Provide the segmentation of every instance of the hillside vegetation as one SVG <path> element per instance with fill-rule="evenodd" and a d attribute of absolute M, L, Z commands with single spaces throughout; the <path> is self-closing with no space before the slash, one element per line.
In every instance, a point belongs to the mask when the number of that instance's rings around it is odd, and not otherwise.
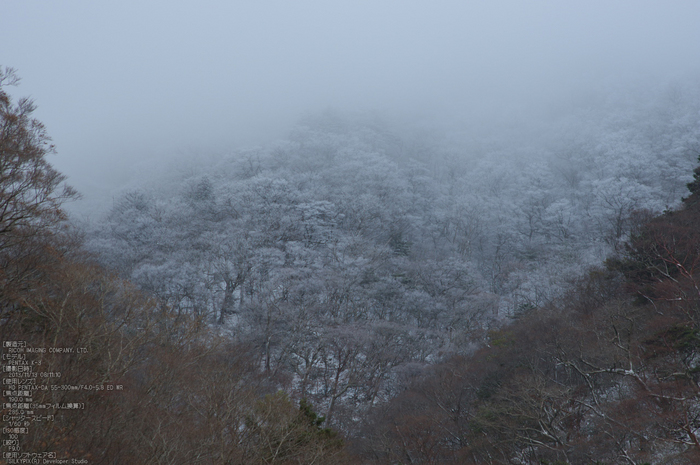
<path fill-rule="evenodd" d="M 697 89 L 676 86 L 638 95 L 604 96 L 545 122 L 490 131 L 473 128 L 445 131 L 399 127 L 371 118 L 330 113 L 305 119 L 286 141 L 172 169 L 120 195 L 106 215 L 79 231 L 64 221 L 61 203 L 74 195 L 44 158 L 53 149 L 28 100 L 16 104 L 2 91 L 2 162 L 0 234 L 2 337 L 28 341 L 29 346 L 88 347 L 81 357 L 43 357 L 41 371 L 63 373 L 60 384 L 117 383 L 125 387 L 122 392 L 80 394 L 85 411 L 61 412 L 23 438 L 22 448 L 104 463 L 609 463 L 690 463 L 700 457 L 697 362 L 699 335 L 700 206 L 696 165 L 700 149 L 700 107 Z M 35 393 L 35 402 L 74 402 L 78 394 L 52 389 Z"/>

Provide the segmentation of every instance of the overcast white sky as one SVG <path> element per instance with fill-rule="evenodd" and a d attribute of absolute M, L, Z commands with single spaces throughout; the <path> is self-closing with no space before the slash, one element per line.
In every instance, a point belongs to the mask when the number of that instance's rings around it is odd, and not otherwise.
<path fill-rule="evenodd" d="M 88 196 L 129 175 L 129 167 L 144 159 L 166 160 L 169 154 L 220 151 L 280 136 L 300 114 L 327 108 L 384 110 L 400 114 L 419 111 L 479 115 L 490 118 L 525 112 L 536 102 L 554 101 L 580 89 L 610 80 L 635 77 L 665 78 L 696 71 L 700 65 L 700 1 L 588 0 L 529 1 L 352 0 L 148 1 L 0 0 L 0 64 L 16 68 L 24 81 L 14 94 L 33 96 L 38 106 L 37 117 L 45 123 L 60 153 L 51 161 L 70 177 L 70 182 Z"/>

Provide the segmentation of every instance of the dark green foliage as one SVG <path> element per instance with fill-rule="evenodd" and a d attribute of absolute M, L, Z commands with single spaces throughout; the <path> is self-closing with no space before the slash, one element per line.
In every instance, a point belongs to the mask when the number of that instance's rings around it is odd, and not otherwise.
<path fill-rule="evenodd" d="M 696 168 L 694 171 L 694 181 L 688 184 L 687 186 L 691 194 L 699 194 L 700 192 L 700 168 Z"/>
<path fill-rule="evenodd" d="M 317 415 L 306 400 L 300 401 L 299 409 L 295 409 L 286 393 L 280 391 L 265 396 L 257 401 L 253 410 L 245 420 L 246 434 L 252 447 L 246 463 L 270 464 L 275 463 L 285 464 L 328 463 L 344 463 L 345 457 L 343 441 L 335 431 L 320 427 L 326 419 Z"/>
<path fill-rule="evenodd" d="M 537 309 L 536 305 L 530 302 L 524 302 L 524 303 L 519 304 L 512 317 L 515 319 L 520 318 Z"/>
<path fill-rule="evenodd" d="M 495 372 L 487 374 L 476 393 L 477 397 L 480 399 L 487 399 L 494 395 L 498 390 L 501 385 L 501 373 Z"/>
<path fill-rule="evenodd" d="M 695 195 L 700 195 L 700 167 L 697 167 L 694 171 L 694 180 L 691 182 L 687 184 L 687 187 L 690 192 Z M 700 163 L 700 157 L 699 155 L 698 160 Z"/>
<path fill-rule="evenodd" d="M 662 331 L 654 341 L 662 341 L 669 345 L 673 349 L 679 351 L 687 351 L 696 350 L 700 345 L 700 332 L 694 328 L 682 325 L 674 325 L 669 328 Z"/>
<path fill-rule="evenodd" d="M 488 332 L 489 341 L 489 345 L 493 347 L 506 347 L 511 346 L 514 342 L 514 335 L 512 331 L 508 330 L 493 330 Z"/>
<path fill-rule="evenodd" d="M 306 426 L 308 430 L 308 435 L 310 439 L 316 439 L 326 441 L 335 447 L 343 447 L 343 441 L 339 436 L 337 432 L 329 428 L 323 428 L 321 425 L 325 422 L 326 418 L 315 413 L 310 403 L 305 399 L 301 399 L 299 403 L 299 410 L 300 414 L 298 422 Z"/>

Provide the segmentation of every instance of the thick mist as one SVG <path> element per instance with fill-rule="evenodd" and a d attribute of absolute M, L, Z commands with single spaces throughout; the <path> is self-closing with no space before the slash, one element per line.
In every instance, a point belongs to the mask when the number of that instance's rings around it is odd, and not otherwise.
<path fill-rule="evenodd" d="M 59 461 L 125 463 L 594 463 L 700 463 L 700 305 L 700 28 L 700 1 L 392 1 L 120 2 L 6 0 L 0 6 L 0 333 L 7 349 L 8 390 L 34 375 L 33 390 L 9 391 L 7 457 L 19 457 L 32 448 L 47 450 Z M 60 174 L 46 163 L 45 153 L 84 198 L 67 206 L 71 219 L 64 221 Z M 30 114 L 45 125 L 58 153 L 52 151 Z M 20 408 L 23 400 L 41 407 L 37 416 Z M 6 93 L 16 69 L 23 82 Z"/>
<path fill-rule="evenodd" d="M 86 202 L 95 201 L 141 172 L 144 161 L 151 166 L 173 163 L 173 159 L 227 152 L 237 147 L 265 143 L 285 136 L 300 117 L 328 110 L 368 111 L 430 127 L 492 127 L 565 114 L 569 106 L 581 105 L 593 91 L 688 79 L 700 64 L 700 4 L 694 1 L 538 2 L 305 1 L 231 2 L 120 2 L 113 4 L 65 0 L 60 2 L 8 1 L 1 6 L 0 50 L 3 65 L 15 67 L 24 80 L 15 95 L 31 95 L 39 106 L 37 117 L 45 123 L 60 153 L 52 161 L 84 195 Z"/>

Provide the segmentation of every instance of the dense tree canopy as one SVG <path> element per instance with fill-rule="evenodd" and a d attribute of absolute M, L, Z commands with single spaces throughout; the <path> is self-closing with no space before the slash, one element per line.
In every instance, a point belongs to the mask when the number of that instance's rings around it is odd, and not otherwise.
<path fill-rule="evenodd" d="M 125 385 L 121 394 L 90 393 L 87 412 L 63 412 L 22 439 L 22 447 L 100 463 L 480 463 L 690 463 L 700 455 L 698 400 L 700 230 L 696 159 L 700 145 L 700 114 L 694 89 L 687 89 L 688 99 L 669 98 L 663 90 L 642 103 L 624 98 L 576 111 L 522 131 L 476 134 L 466 130 L 430 137 L 372 119 L 326 114 L 304 120 L 286 140 L 265 148 L 242 150 L 138 185 L 118 197 L 104 217 L 87 226 L 84 245 L 66 221 L 60 204 L 75 195 L 45 158 L 54 151 L 29 99 L 14 102 L 3 86 L 17 83 L 12 69 L 0 72 L 0 273 L 0 333 L 38 346 L 87 347 L 89 352 L 78 358 L 43 356 L 41 370 L 63 372 L 61 384 L 101 383 Z M 37 391 L 35 402 L 70 402 L 71 392 Z"/>

